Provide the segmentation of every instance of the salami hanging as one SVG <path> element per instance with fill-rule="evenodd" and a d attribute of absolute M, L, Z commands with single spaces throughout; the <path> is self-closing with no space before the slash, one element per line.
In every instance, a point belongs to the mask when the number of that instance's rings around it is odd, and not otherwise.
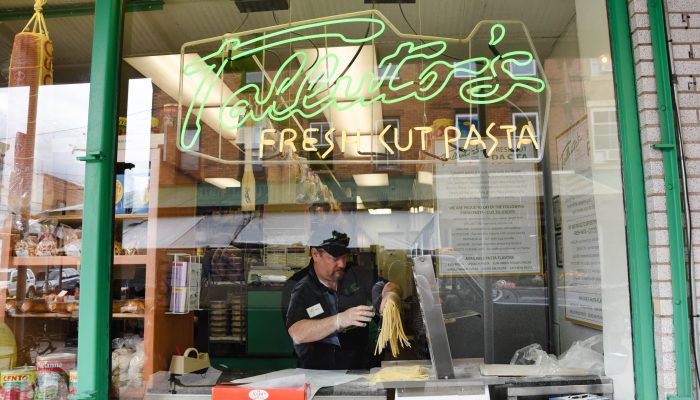
<path fill-rule="evenodd" d="M 28 98 L 25 91 L 10 91 L 10 105 L 16 115 L 27 115 L 26 131 L 10 132 L 16 135 L 13 170 L 10 175 L 9 196 L 9 205 L 10 211 L 22 216 L 25 220 L 29 217 L 32 188 L 37 107 L 39 86 L 53 84 L 53 46 L 45 22 L 42 10 L 47 0 L 36 0 L 34 6 L 35 13 L 21 32 L 15 35 L 9 70 L 9 87 L 23 87 L 28 89 Z"/>

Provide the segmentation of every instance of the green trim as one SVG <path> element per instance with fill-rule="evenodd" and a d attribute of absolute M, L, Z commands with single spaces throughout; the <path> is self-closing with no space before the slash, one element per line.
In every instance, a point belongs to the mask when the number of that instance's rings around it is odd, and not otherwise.
<path fill-rule="evenodd" d="M 690 352 L 689 314 L 688 309 L 686 264 L 684 249 L 683 222 L 683 212 L 681 206 L 681 200 L 678 158 L 675 137 L 675 125 L 673 108 L 664 10 L 662 0 L 648 0 L 648 6 L 658 103 L 659 117 L 661 132 L 661 144 L 670 146 L 663 148 L 664 174 L 666 185 L 666 195 L 672 283 L 673 315 L 676 370 L 677 398 L 692 398 L 692 389 Z"/>
<path fill-rule="evenodd" d="M 626 0 L 609 0 L 608 4 L 610 18 L 609 25 L 610 29 L 617 102 L 618 106 L 617 110 L 620 134 L 620 143 L 623 166 L 624 196 L 627 228 L 627 242 L 630 282 L 630 295 L 636 395 L 638 399 L 657 399 L 656 359 L 655 361 L 653 314 L 647 220 L 641 141 L 639 134 L 638 108 L 628 9 Z"/>
<path fill-rule="evenodd" d="M 44 6 L 43 13 L 46 18 L 74 17 L 79 16 L 91 15 L 95 13 L 95 2 L 90 3 L 82 3 L 66 4 L 54 6 L 50 5 Z M 164 0 L 127 0 L 125 7 L 125 12 L 163 10 Z M 0 9 L 0 21 L 24 20 L 31 18 L 35 12 L 33 7 L 25 7 L 21 8 L 10 8 Z"/>
<path fill-rule="evenodd" d="M 92 56 L 89 117 L 88 121 L 87 152 L 85 174 L 83 229 L 83 249 L 81 259 L 81 299 L 78 350 L 78 399 L 108 399 L 110 367 L 110 329 L 111 309 L 110 294 L 113 253 L 114 175 L 118 95 L 120 38 L 123 15 L 121 0 L 101 0 L 96 2 Z"/>

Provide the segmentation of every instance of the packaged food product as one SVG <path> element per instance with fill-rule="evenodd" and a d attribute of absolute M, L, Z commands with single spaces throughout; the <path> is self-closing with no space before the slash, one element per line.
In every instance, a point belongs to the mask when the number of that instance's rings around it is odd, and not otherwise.
<path fill-rule="evenodd" d="M 17 242 L 14 247 L 15 255 L 21 257 L 32 256 L 36 256 L 36 249 L 38 240 L 37 236 L 28 234 L 22 239 Z"/>
<path fill-rule="evenodd" d="M 77 395 L 77 389 L 78 371 L 76 370 L 71 370 L 69 373 L 69 379 L 68 392 L 69 396 L 73 396 Z"/>
<path fill-rule="evenodd" d="M 76 355 L 71 353 L 54 353 L 48 355 L 38 356 L 36 360 L 36 391 L 35 399 L 40 400 L 63 400 L 68 398 L 68 393 L 69 371 L 76 369 Z"/>
<path fill-rule="evenodd" d="M 144 313 L 145 305 L 144 300 L 138 299 L 133 299 L 129 300 L 116 300 L 112 302 L 112 313 L 131 313 L 142 314 Z"/>
<path fill-rule="evenodd" d="M 21 311 L 26 313 L 31 312 L 35 313 L 48 312 L 49 310 L 47 302 L 43 299 L 25 299 L 22 303 L 20 307 Z"/>
<path fill-rule="evenodd" d="M 121 242 L 117 241 L 114 241 L 114 255 L 122 255 L 123 253 L 122 245 Z"/>
<path fill-rule="evenodd" d="M 73 228 L 69 226 L 64 224 L 60 224 L 56 231 L 56 237 L 61 241 L 62 245 L 62 249 L 66 256 L 80 256 L 81 250 L 81 229 L 77 228 Z"/>
<path fill-rule="evenodd" d="M 58 254 L 58 247 L 56 238 L 53 234 L 47 233 L 42 236 L 39 242 L 36 247 L 36 256 L 53 256 Z"/>
<path fill-rule="evenodd" d="M 0 372 L 0 391 L 2 394 L 0 398 L 3 400 L 23 400 L 34 399 L 35 386 L 36 380 L 36 371 L 34 367 L 23 367 Z"/>

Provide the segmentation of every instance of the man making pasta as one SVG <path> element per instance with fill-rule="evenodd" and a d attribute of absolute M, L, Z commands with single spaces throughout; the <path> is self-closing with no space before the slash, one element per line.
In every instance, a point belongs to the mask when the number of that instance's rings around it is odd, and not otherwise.
<path fill-rule="evenodd" d="M 386 309 L 397 310 L 400 303 L 400 288 L 392 282 L 374 282 L 362 278 L 357 266 L 349 265 L 346 261 L 350 239 L 346 234 L 334 230 L 331 234 L 313 233 L 311 241 L 311 259 L 308 267 L 296 276 L 299 280 L 292 291 L 286 315 L 286 324 L 299 360 L 299 367 L 310 369 L 367 369 L 372 367 L 372 351 L 370 347 L 368 323 L 373 319 L 375 307 L 380 313 Z"/>

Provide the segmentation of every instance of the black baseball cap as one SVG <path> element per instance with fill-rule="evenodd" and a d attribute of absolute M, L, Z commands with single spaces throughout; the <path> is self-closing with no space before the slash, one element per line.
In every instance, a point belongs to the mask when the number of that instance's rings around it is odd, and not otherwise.
<path fill-rule="evenodd" d="M 316 232 L 312 237 L 311 242 L 311 247 L 320 248 L 332 255 L 334 257 L 339 257 L 349 253 L 348 247 L 350 240 L 349 236 L 345 233 L 334 230 L 329 238 L 326 233 L 320 233 Z"/>

